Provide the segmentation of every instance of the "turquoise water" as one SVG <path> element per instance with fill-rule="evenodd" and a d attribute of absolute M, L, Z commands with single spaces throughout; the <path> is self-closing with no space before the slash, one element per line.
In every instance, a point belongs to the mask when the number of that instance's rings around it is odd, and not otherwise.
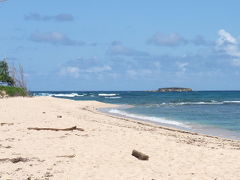
<path fill-rule="evenodd" d="M 169 92 L 165 93 L 153 92 L 140 92 L 126 91 L 122 92 L 116 91 L 103 92 L 97 91 L 99 92 L 32 92 L 36 95 L 43 95 L 52 96 L 77 100 L 96 100 L 98 101 L 123 105 L 119 108 L 111 109 L 105 109 L 104 111 L 117 115 L 130 117 L 142 120 L 155 122 L 163 125 L 176 127 L 182 129 L 203 132 L 209 134 L 240 139 L 240 91 L 205 91 L 183 92 Z"/>

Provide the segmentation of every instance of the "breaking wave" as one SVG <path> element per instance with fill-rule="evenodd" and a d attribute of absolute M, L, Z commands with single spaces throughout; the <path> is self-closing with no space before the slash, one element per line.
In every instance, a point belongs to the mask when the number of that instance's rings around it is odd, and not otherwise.
<path fill-rule="evenodd" d="M 80 97 L 85 96 L 85 94 L 81 94 L 73 93 L 65 94 L 59 93 L 61 94 L 55 93 L 41 93 L 37 95 L 41 96 L 45 96 L 56 97 Z"/>
<path fill-rule="evenodd" d="M 131 118 L 133 118 L 141 120 L 149 121 L 165 124 L 177 126 L 186 128 L 190 128 L 189 126 L 180 122 L 175 121 L 162 118 L 150 116 L 145 116 L 137 114 L 127 113 L 127 112 L 115 109 L 110 109 L 108 112 L 110 113 L 119 115 Z"/>
<path fill-rule="evenodd" d="M 114 96 L 112 97 L 106 97 L 104 98 L 111 99 L 120 99 L 122 97 L 118 96 Z"/>
<path fill-rule="evenodd" d="M 153 106 L 174 106 L 189 105 L 216 105 L 231 104 L 240 104 L 240 101 L 212 101 L 206 102 L 208 101 L 204 102 L 203 101 L 201 102 L 174 102 L 166 103 L 156 104 L 152 104 L 146 105 L 150 107 Z"/>
<path fill-rule="evenodd" d="M 98 94 L 98 96 L 116 96 L 118 94 L 107 94 L 102 93 Z"/>

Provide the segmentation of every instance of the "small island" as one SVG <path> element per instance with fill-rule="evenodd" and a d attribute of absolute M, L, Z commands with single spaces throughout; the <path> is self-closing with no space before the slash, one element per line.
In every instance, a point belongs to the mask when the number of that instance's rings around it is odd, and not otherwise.
<path fill-rule="evenodd" d="M 185 88 L 175 87 L 172 87 L 168 88 L 160 88 L 157 90 L 151 91 L 154 92 L 190 92 L 193 90 L 190 88 Z"/>

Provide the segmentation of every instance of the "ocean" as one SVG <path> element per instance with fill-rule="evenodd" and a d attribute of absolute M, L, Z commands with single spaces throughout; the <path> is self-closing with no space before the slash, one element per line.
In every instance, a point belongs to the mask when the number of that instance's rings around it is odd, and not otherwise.
<path fill-rule="evenodd" d="M 165 126 L 211 135 L 234 139 L 240 139 L 240 91 L 204 91 L 182 92 L 162 92 L 164 93 L 156 92 L 134 91 L 65 91 L 46 91 L 31 92 L 37 96 L 50 96 L 78 100 L 92 100 L 121 105 L 117 108 L 101 109 L 101 111 L 119 116 L 128 117 L 140 120 L 153 122 Z"/>

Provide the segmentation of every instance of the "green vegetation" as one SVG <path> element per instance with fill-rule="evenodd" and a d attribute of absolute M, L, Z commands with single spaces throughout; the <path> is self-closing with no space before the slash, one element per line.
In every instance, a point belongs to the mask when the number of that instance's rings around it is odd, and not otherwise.
<path fill-rule="evenodd" d="M 1 84 L 0 87 L 0 99 L 1 97 L 16 96 L 27 96 L 28 94 L 28 93 L 25 80 L 24 77 L 23 67 L 19 65 L 19 68 L 17 68 L 13 65 L 11 68 L 10 73 L 9 71 L 9 67 L 6 61 L 4 60 L 2 61 L 0 61 L 0 82 L 2 83 L 6 83 L 6 85 Z"/>
<path fill-rule="evenodd" d="M 27 96 L 28 94 L 28 92 L 23 88 L 18 87 L 6 86 L 0 86 L 0 96 L 4 94 L 8 95 L 6 96 L 12 96 L 10 97 L 15 96 Z"/>
<path fill-rule="evenodd" d="M 1 82 L 5 82 L 9 84 L 11 86 L 13 86 L 15 83 L 14 79 L 9 75 L 9 70 L 8 65 L 6 61 L 0 61 L 0 80 Z"/>

